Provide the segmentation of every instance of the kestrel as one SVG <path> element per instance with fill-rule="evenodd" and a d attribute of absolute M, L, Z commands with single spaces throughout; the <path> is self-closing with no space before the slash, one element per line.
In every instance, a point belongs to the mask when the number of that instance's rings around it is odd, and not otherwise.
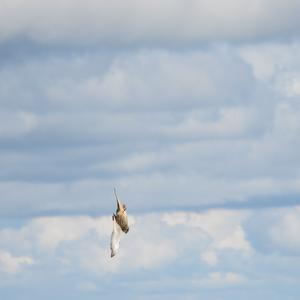
<path fill-rule="evenodd" d="M 128 233 L 129 229 L 128 223 L 128 219 L 126 211 L 126 205 L 121 203 L 117 196 L 116 189 L 114 189 L 114 192 L 117 203 L 117 209 L 115 215 L 114 213 L 114 217 L 116 221 L 121 228 L 123 232 Z"/>
<path fill-rule="evenodd" d="M 117 208 L 116 213 L 112 215 L 113 225 L 113 230 L 111 236 L 110 246 L 111 250 L 111 257 L 114 257 L 117 253 L 119 248 L 122 231 L 126 233 L 129 231 L 128 223 L 128 219 L 126 211 L 126 206 L 119 201 L 116 191 L 116 189 L 114 189 L 114 193 L 117 203 Z"/>

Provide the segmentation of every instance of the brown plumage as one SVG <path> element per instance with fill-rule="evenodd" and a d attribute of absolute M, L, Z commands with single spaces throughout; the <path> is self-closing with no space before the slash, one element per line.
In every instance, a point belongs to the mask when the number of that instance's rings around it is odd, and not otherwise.
<path fill-rule="evenodd" d="M 122 204 L 118 198 L 117 194 L 116 193 L 116 189 L 114 189 L 114 193 L 116 198 L 117 204 L 117 209 L 115 214 L 114 215 L 116 221 L 121 228 L 123 232 L 127 233 L 129 230 L 127 213 L 126 212 L 126 208 L 125 204 Z"/>

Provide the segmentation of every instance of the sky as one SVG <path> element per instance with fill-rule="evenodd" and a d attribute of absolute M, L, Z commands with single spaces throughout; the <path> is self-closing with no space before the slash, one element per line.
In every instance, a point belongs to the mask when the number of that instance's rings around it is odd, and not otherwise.
<path fill-rule="evenodd" d="M 83 300 L 118 299 L 159 300 L 163 299 L 242 300 L 298 300 L 300 289 L 300 69 L 300 2 L 296 0 L 209 0 L 129 0 L 123 1 L 69 0 L 0 0 L 0 298 L 6 300 Z M 110 258 L 109 242 L 112 229 L 111 216 L 115 209 L 114 186 L 128 209 L 130 232 L 123 235 L 118 256 Z"/>

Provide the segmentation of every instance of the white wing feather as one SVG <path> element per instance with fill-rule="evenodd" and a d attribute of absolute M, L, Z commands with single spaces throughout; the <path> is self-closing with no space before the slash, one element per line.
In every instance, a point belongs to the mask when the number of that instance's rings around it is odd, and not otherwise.
<path fill-rule="evenodd" d="M 121 235 L 122 231 L 120 227 L 115 220 L 115 218 L 113 218 L 113 230 L 111 236 L 111 241 L 110 245 L 111 251 L 111 257 L 115 256 L 117 254 L 119 247 Z"/>

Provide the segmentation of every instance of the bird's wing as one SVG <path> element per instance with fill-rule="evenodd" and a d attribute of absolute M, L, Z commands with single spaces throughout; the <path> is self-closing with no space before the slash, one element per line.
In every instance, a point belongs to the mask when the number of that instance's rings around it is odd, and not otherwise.
<path fill-rule="evenodd" d="M 113 218 L 113 230 L 111 236 L 110 249 L 111 247 L 111 257 L 115 256 L 117 254 L 119 247 L 121 235 L 122 231 L 120 227 L 117 223 L 114 217 Z"/>
<path fill-rule="evenodd" d="M 116 188 L 114 188 L 114 194 L 116 199 L 117 205 L 117 211 L 123 211 L 123 206 L 122 206 L 120 201 L 118 197 L 116 192 Z"/>

